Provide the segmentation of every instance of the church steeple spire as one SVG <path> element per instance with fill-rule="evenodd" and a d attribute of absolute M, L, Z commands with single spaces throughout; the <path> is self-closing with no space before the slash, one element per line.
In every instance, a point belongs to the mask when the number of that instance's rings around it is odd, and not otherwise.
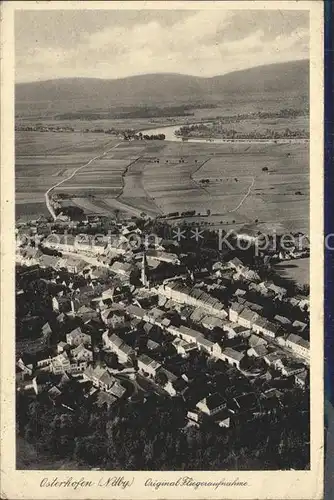
<path fill-rule="evenodd" d="M 142 258 L 141 273 L 141 281 L 143 285 L 143 286 L 147 287 L 149 286 L 148 273 L 148 267 L 146 255 L 146 253 L 144 250 Z"/>

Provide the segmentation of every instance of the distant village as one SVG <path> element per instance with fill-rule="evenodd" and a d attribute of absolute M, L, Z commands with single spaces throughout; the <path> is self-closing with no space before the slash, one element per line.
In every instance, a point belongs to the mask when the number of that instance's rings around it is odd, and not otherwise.
<path fill-rule="evenodd" d="M 270 279 L 264 280 L 259 273 L 230 252 L 222 252 L 219 259 L 210 259 L 199 268 L 193 265 L 180 241 L 159 237 L 147 243 L 145 222 L 137 220 L 111 221 L 105 235 L 101 234 L 101 218 L 97 216 L 85 221 L 86 234 L 77 235 L 75 230 L 79 223 L 67 220 L 52 221 L 43 217 L 31 222 L 16 224 L 16 390 L 33 398 L 41 395 L 63 412 L 76 412 L 78 403 L 71 395 L 72 380 L 76 381 L 82 396 L 80 403 L 112 408 L 141 394 L 144 400 L 150 392 L 162 397 L 176 398 L 182 402 L 188 426 L 200 427 L 209 423 L 217 428 L 231 428 L 258 417 L 284 408 L 287 392 L 297 389 L 304 391 L 309 388 L 309 362 L 310 358 L 309 325 L 310 302 L 307 290 L 296 293 Z M 252 233 L 246 232 L 239 237 L 250 238 Z M 135 240 L 140 242 L 135 248 L 130 245 Z"/>

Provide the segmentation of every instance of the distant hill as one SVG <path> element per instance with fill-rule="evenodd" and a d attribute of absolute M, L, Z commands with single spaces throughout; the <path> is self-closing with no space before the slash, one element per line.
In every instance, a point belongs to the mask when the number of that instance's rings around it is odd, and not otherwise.
<path fill-rule="evenodd" d="M 60 79 L 17 84 L 15 91 L 16 113 L 51 111 L 56 112 L 75 110 L 90 110 L 107 109 L 111 107 L 152 106 L 197 103 L 207 103 L 220 104 L 236 99 L 246 99 L 252 95 L 261 95 L 264 101 L 270 96 L 274 95 L 287 101 L 283 107 L 289 106 L 288 102 L 291 96 L 297 97 L 297 101 L 308 99 L 309 89 L 309 60 L 297 61 L 261 66 L 210 78 L 206 78 L 177 74 L 147 74 L 112 80 L 108 80 L 92 78 L 78 78 Z"/>

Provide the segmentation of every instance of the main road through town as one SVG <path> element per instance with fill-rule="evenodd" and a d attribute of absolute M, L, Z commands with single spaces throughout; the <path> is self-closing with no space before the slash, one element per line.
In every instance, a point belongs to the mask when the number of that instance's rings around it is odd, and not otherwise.
<path fill-rule="evenodd" d="M 67 177 L 63 179 L 48 189 L 45 193 L 45 200 L 47 208 L 54 220 L 56 219 L 56 214 L 50 200 L 49 194 L 56 188 L 63 184 L 64 182 L 68 181 L 74 177 L 80 170 L 86 167 L 92 163 L 94 161 L 101 158 L 107 154 L 107 153 L 116 148 L 122 143 L 119 142 L 109 149 L 89 160 L 88 162 L 81 166 L 77 168 Z"/>

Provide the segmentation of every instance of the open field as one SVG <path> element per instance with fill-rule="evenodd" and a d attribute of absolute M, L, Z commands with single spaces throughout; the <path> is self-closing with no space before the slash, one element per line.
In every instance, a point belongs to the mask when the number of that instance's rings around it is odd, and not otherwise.
<path fill-rule="evenodd" d="M 310 281 L 309 272 L 309 267 L 310 265 L 309 258 L 300 258 L 302 259 L 297 259 L 286 261 L 281 262 L 275 266 L 276 271 L 284 278 L 290 280 L 295 283 L 302 285 L 309 285 Z"/>
<path fill-rule="evenodd" d="M 192 217 L 190 221 L 215 227 L 239 225 L 254 222 L 273 224 L 278 221 L 287 231 L 300 230 L 308 232 L 309 190 L 308 171 L 308 144 L 190 144 L 165 142 L 163 143 L 148 143 L 144 152 L 138 143 L 121 144 L 113 152 L 113 156 L 123 160 L 127 154 L 130 161 L 123 173 L 123 186 L 120 193 L 110 190 L 110 194 L 106 196 L 102 187 L 95 190 L 94 196 L 103 202 L 103 212 L 107 206 L 125 213 L 130 212 L 135 215 L 142 211 L 151 215 L 194 210 L 202 216 Z M 115 171 L 110 176 L 119 180 Z M 210 217 L 202 217 L 210 210 Z M 261 171 L 263 167 L 269 168 L 266 172 Z M 98 209 L 98 201 L 93 201 Z"/>
<path fill-rule="evenodd" d="M 84 134 L 87 144 L 79 142 L 77 133 L 51 134 L 53 142 L 44 141 L 45 133 L 17 133 L 17 152 L 22 151 L 23 144 L 28 144 L 23 155 L 17 154 L 16 167 L 17 204 L 42 204 L 45 190 L 65 178 L 64 182 L 54 191 L 71 197 L 74 203 L 90 213 L 113 214 L 119 212 L 135 215 L 145 212 L 151 216 L 193 210 L 197 213 L 190 221 L 215 227 L 239 225 L 256 222 L 274 224 L 278 222 L 289 231 L 300 230 L 308 232 L 309 206 L 309 175 L 308 144 L 200 143 L 188 143 L 164 141 L 143 141 L 124 142 L 78 171 L 71 179 L 66 180 L 74 169 L 118 143 L 107 137 L 98 135 Z M 37 147 L 42 142 L 49 152 L 37 155 Z M 27 135 L 35 140 L 27 143 Z M 66 144 L 61 143 L 63 136 L 67 138 Z M 69 138 L 73 135 L 72 150 Z"/>
<path fill-rule="evenodd" d="M 100 154 L 106 149 L 117 143 L 115 139 L 111 139 L 110 136 L 94 134 L 31 132 L 16 132 L 15 139 L 16 152 L 15 165 L 16 193 L 16 216 L 19 217 L 25 214 L 36 216 L 46 212 L 44 194 L 46 190 L 58 182 L 69 177 L 74 170 L 87 162 L 92 156 Z"/>

